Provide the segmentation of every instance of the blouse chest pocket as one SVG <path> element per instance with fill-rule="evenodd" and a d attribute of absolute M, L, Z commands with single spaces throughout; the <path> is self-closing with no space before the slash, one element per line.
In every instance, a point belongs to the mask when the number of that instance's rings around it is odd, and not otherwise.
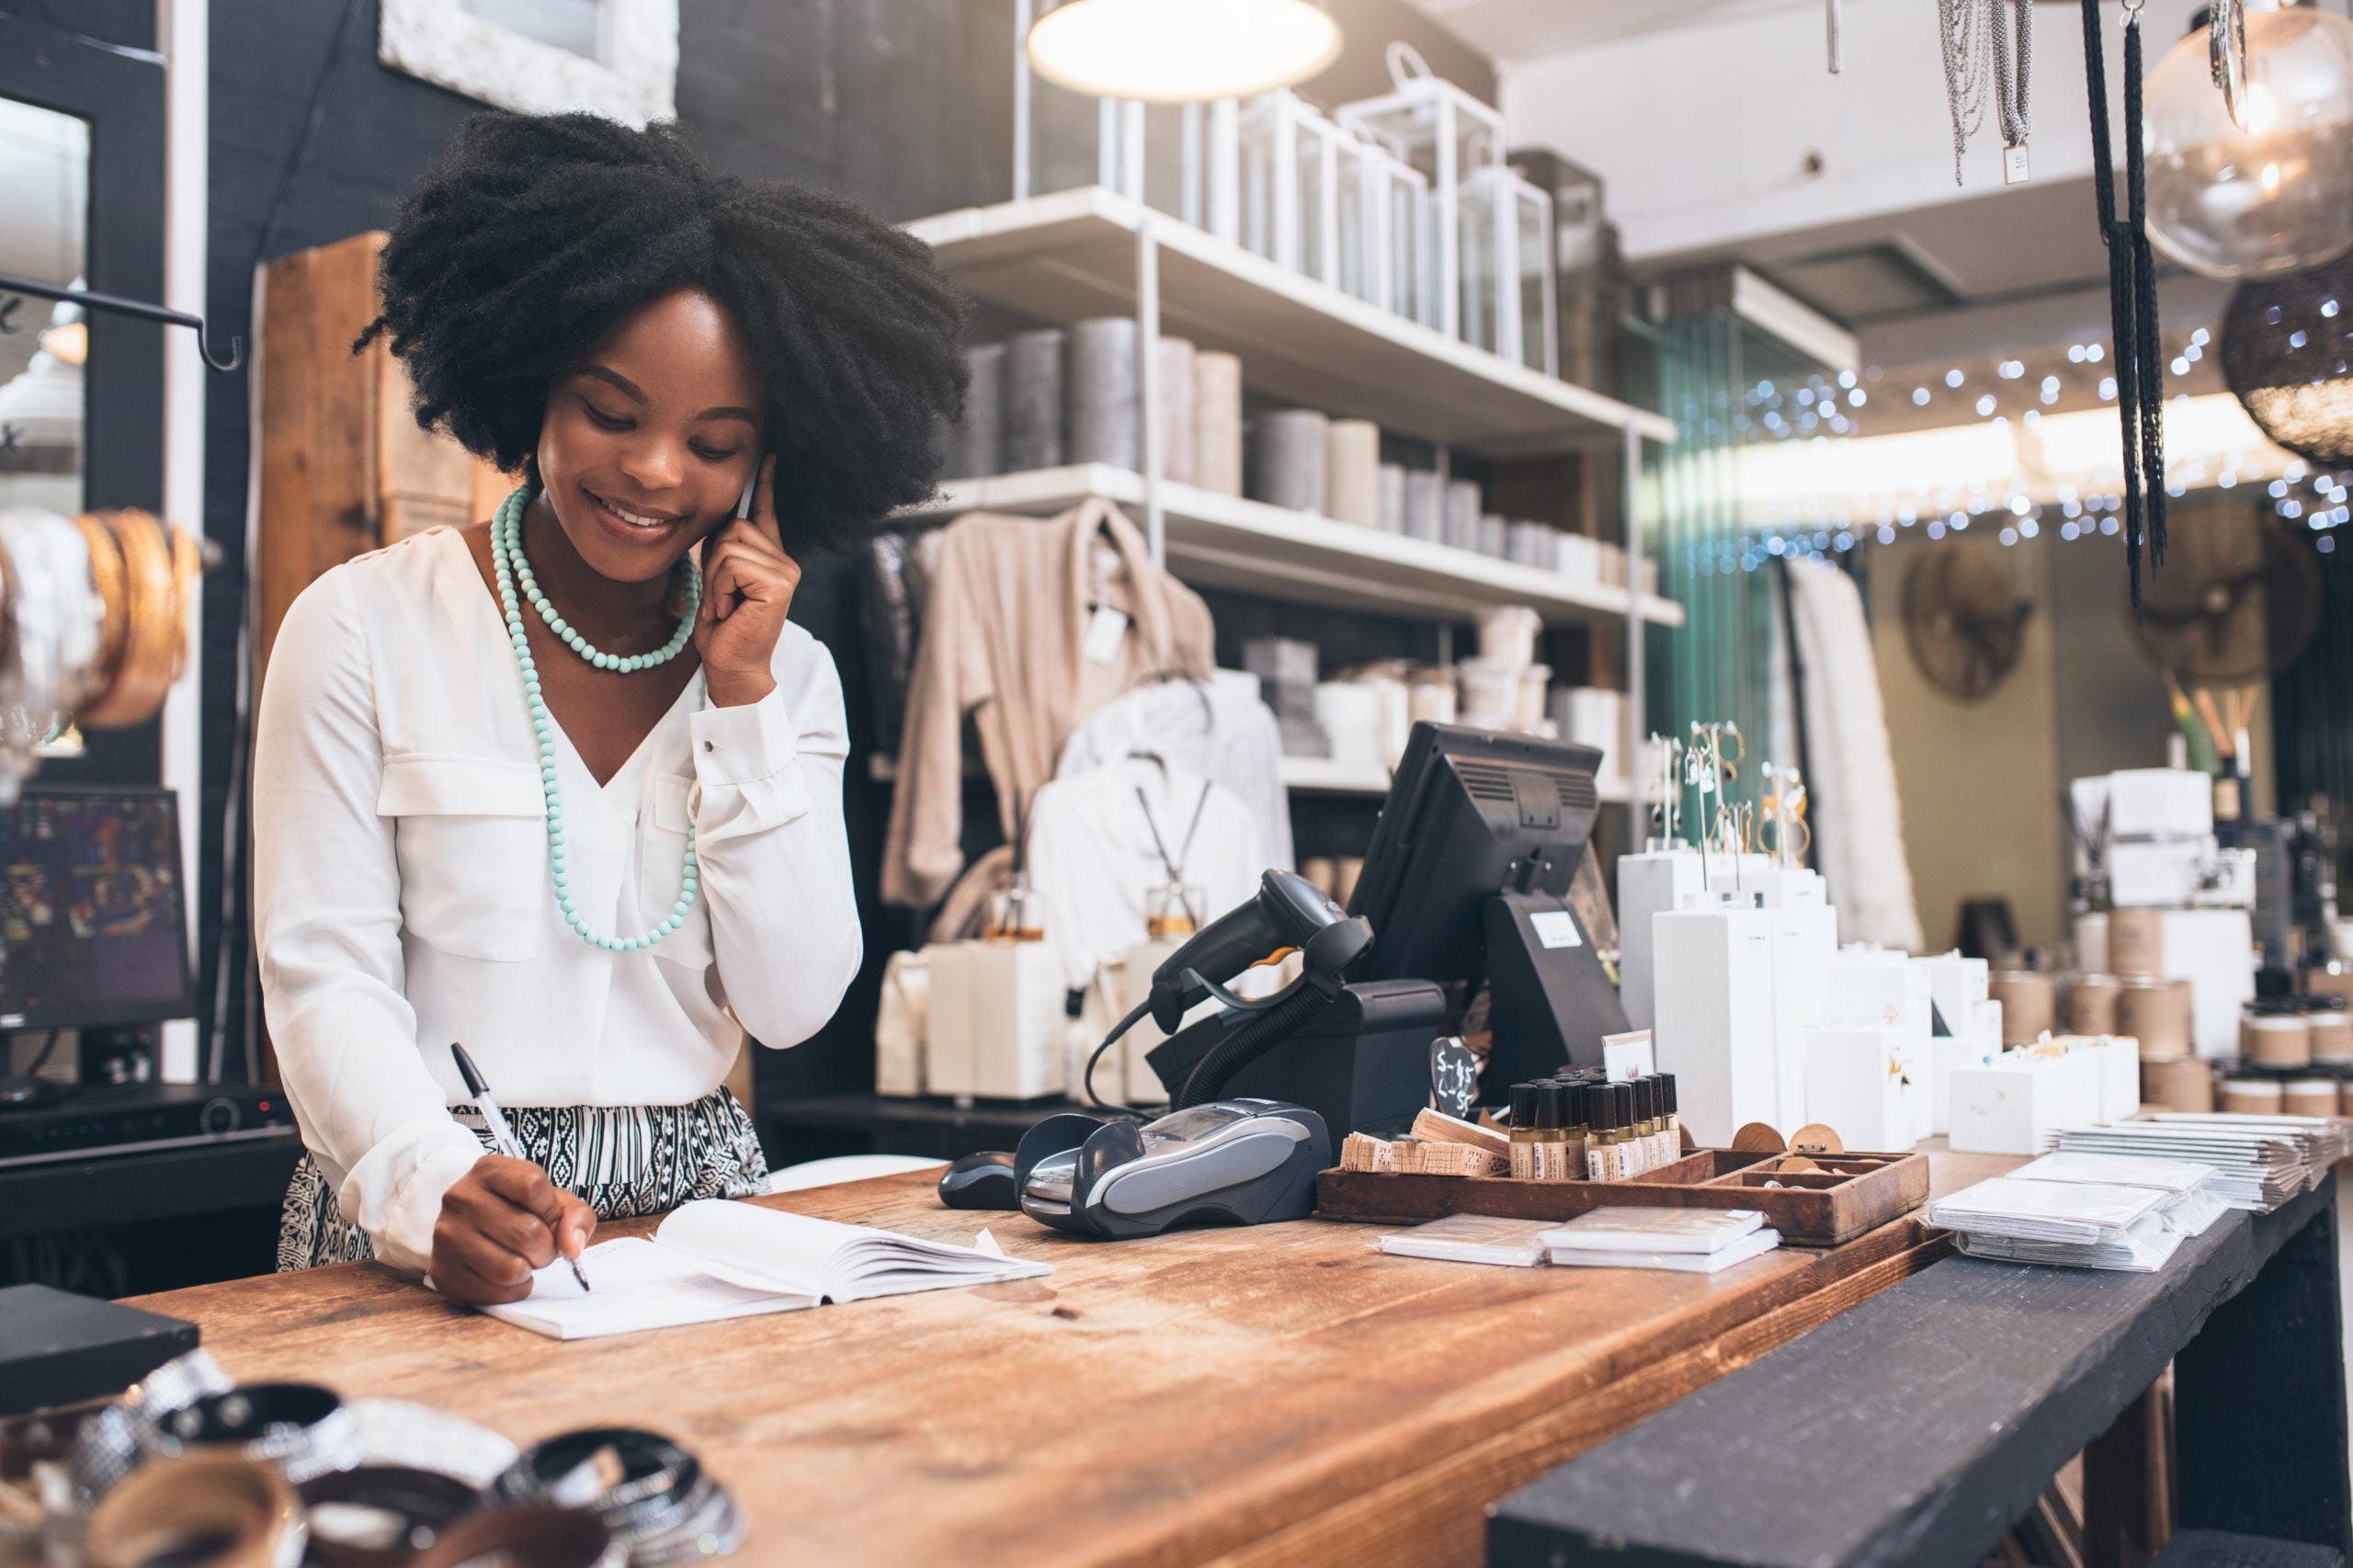
<path fill-rule="evenodd" d="M 409 755 L 386 757 L 377 814 L 393 820 L 404 926 L 415 937 L 442 951 L 469 959 L 518 963 L 536 955 L 549 890 L 544 796 L 538 770 L 525 764 L 460 755 Z"/>
<path fill-rule="evenodd" d="M 642 836 L 640 859 L 639 903 L 649 927 L 668 917 L 682 892 L 684 858 L 691 820 L 691 790 L 695 780 L 687 776 L 658 773 L 654 776 L 650 828 Z M 676 930 L 649 949 L 657 958 L 699 970 L 713 962 L 714 951 L 707 899 L 699 892 Z"/>

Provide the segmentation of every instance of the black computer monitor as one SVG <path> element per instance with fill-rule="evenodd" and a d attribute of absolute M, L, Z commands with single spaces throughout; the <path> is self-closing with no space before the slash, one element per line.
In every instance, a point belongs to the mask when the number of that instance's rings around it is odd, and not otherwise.
<path fill-rule="evenodd" d="M 1615 983 L 1565 895 L 1599 811 L 1595 778 L 1603 753 L 1589 746 L 1425 722 L 1414 726 L 1371 841 L 1349 911 L 1371 922 L 1374 945 L 1350 971 L 1353 980 L 1425 978 L 1468 997 L 1483 982 L 1490 987 L 1492 1032 L 1487 1088 L 1601 1060 L 1601 1037 L 1627 1028 Z"/>
<path fill-rule="evenodd" d="M 53 786 L 28 789 L 12 807 L 0 808 L 0 1030 L 86 1028 L 158 1021 L 192 1015 L 179 832 L 175 794 L 162 788 Z"/>

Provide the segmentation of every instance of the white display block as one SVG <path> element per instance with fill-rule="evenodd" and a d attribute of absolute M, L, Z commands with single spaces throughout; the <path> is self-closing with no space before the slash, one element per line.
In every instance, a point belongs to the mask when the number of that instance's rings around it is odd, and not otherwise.
<path fill-rule="evenodd" d="M 1930 1137 L 1943 1137 L 1953 1129 L 1953 1074 L 1964 1066 L 1984 1066 L 2003 1053 L 2003 1038 L 1997 1030 L 1992 1037 L 1982 1034 L 1938 1034 L 1930 1037 L 1927 1045 L 1927 1131 Z"/>
<path fill-rule="evenodd" d="M 2109 1122 L 2129 1119 L 2137 1113 L 2141 1103 L 2139 1043 L 2131 1038 L 2109 1036 L 2063 1037 L 2067 1051 L 2090 1056 L 2099 1066 L 2098 1119 Z"/>
<path fill-rule="evenodd" d="M 2110 903 L 2117 908 L 2164 908 L 2190 905 L 2197 900 L 2207 865 L 2216 851 L 2211 835 L 2200 838 L 2113 843 L 2107 856 Z"/>
<path fill-rule="evenodd" d="M 1928 973 L 1904 952 L 1857 945 L 1836 950 L 1825 965 L 1825 1024 L 1898 1024 L 1925 1040 L 1931 1032 Z"/>
<path fill-rule="evenodd" d="M 1620 984 L 1630 1029 L 1653 1028 L 1656 1016 L 1652 916 L 1683 908 L 1687 900 L 1711 892 L 1730 891 L 1733 884 L 1767 868 L 1765 856 L 1711 856 L 1704 869 L 1699 851 L 1688 848 L 1622 856 L 1618 864 L 1618 914 L 1620 924 Z"/>
<path fill-rule="evenodd" d="M 933 1094 L 1028 1100 L 1064 1092 L 1067 1085 L 1065 1063 L 1065 978 L 1060 951 L 1047 942 L 972 941 L 932 945 L 926 949 L 931 976 L 928 1085 Z"/>
<path fill-rule="evenodd" d="M 1656 1007 L 1652 1030 L 1657 1069 L 1676 1075 L 1680 1118 L 1699 1145 L 1726 1145 L 1740 1125 L 1776 1120 L 1779 1091 L 1774 1036 L 1772 917 L 1751 903 L 1748 907 L 1722 906 L 1662 912 L 1653 918 Z"/>
<path fill-rule="evenodd" d="M 1806 1098 L 1813 1119 L 1834 1130 L 1847 1148 L 1875 1152 L 1907 1152 L 1926 1135 L 1927 1089 L 1922 1071 L 1910 1058 L 1900 1026 L 1869 1025 L 1817 1028 L 1805 1030 Z"/>
<path fill-rule="evenodd" d="M 2210 776 L 2196 770 L 2163 768 L 2120 770 L 2106 776 L 2107 830 L 2111 840 L 2181 837 L 2203 838 L 2212 834 L 2212 783 Z M 2098 780 L 2077 780 L 2080 787 Z"/>
<path fill-rule="evenodd" d="M 1989 965 L 1985 960 L 1964 958 L 1957 951 L 1914 960 L 1927 975 L 1930 999 L 1948 1033 L 1958 1037 L 1969 1034 L 1976 1017 L 1976 1007 L 1989 999 Z"/>
<path fill-rule="evenodd" d="M 1773 1029 L 1776 1073 L 1776 1108 L 1772 1123 L 1785 1138 L 1811 1121 L 1823 1119 L 1810 1112 L 1806 1031 L 1824 1023 L 1826 1012 L 1826 970 L 1836 951 L 1836 910 L 1824 903 L 1775 905 L 1765 908 L 1772 934 Z"/>
<path fill-rule="evenodd" d="M 2256 961 L 2250 913 L 2242 909 L 2167 909 L 2163 917 L 2163 963 L 2168 977 L 2188 979 L 2192 983 L 2195 1051 L 2203 1059 L 2229 1058 L 2238 1054 L 2238 1016 L 2244 1004 L 2254 997 Z"/>
<path fill-rule="evenodd" d="M 2014 1050 L 1984 1066 L 1957 1068 L 1950 1074 L 1950 1146 L 1955 1152 L 2032 1155 L 2041 1153 L 2063 1129 L 2096 1125 L 2102 1119 L 2099 1062 L 2088 1053 L 2047 1053 Z"/>
<path fill-rule="evenodd" d="M 1768 862 L 1762 869 L 1741 869 L 1741 890 L 1758 892 L 1762 905 L 1766 909 L 1829 907 L 1825 882 L 1819 873 L 1805 868 L 1783 868 Z"/>

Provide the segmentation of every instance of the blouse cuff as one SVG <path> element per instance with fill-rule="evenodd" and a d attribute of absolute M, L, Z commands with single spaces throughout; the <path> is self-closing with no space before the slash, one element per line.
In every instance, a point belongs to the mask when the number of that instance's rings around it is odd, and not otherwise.
<path fill-rule="evenodd" d="M 405 1149 L 378 1148 L 354 1166 L 336 1197 L 346 1217 L 355 1216 L 369 1235 L 377 1259 L 395 1267 L 421 1273 L 429 1267 L 434 1233 L 445 1195 L 487 1152 L 474 1133 L 452 1120 L 419 1129 L 415 1139 L 396 1139 Z"/>
<path fill-rule="evenodd" d="M 733 835 L 735 832 L 776 827 L 808 813 L 812 804 L 798 766 L 801 750 L 793 720 L 780 691 L 772 691 L 756 701 L 730 707 L 706 707 L 690 715 L 690 742 L 698 788 L 694 807 L 695 819 L 706 841 Z"/>
<path fill-rule="evenodd" d="M 690 736 L 697 778 L 706 787 L 745 785 L 777 775 L 797 759 L 797 735 L 780 690 L 772 690 L 756 701 L 729 707 L 705 706 L 690 715 Z"/>

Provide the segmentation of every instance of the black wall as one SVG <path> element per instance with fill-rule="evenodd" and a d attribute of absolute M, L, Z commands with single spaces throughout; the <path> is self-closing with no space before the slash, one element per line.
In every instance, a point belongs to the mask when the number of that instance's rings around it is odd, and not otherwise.
<path fill-rule="evenodd" d="M 844 190 L 892 222 L 1008 198 L 1011 187 L 1013 0 L 684 0 L 677 115 L 713 162 L 736 174 L 790 178 Z M 401 196 L 478 105 L 377 64 L 375 0 L 235 0 L 212 6 L 210 310 L 219 330 L 249 334 L 252 278 L 259 262 L 390 223 Z M 244 911 L 222 912 L 224 857 L 245 780 L 233 767 L 250 739 L 238 714 L 239 629 L 251 437 L 244 375 L 213 379 L 207 424 L 206 528 L 223 551 L 202 632 L 206 699 L 199 996 L 210 1010 L 216 952 L 228 953 L 224 1037 L 234 1063 L 247 1031 Z M 866 1088 L 871 1082 L 871 1020 L 882 954 L 909 937 L 907 918 L 873 900 L 888 792 L 866 780 L 863 759 L 875 746 L 849 563 L 810 562 L 792 614 L 831 646 L 843 673 L 855 748 L 846 805 L 870 958 L 835 1023 L 801 1049 L 760 1059 L 762 1096 Z M 1491 98 L 1493 70 L 1399 0 L 1335 0 L 1350 47 L 1306 92 L 1325 102 L 1382 90 L 1381 51 L 1392 36 L 1414 40 L 1438 70 Z M 1041 161 L 1066 161 L 1072 149 L 1040 148 Z M 226 872 L 233 887 L 244 881 L 242 858 Z M 107 0 L 138 10 L 145 0 Z M 1091 167 L 1091 140 L 1077 151 Z"/>

